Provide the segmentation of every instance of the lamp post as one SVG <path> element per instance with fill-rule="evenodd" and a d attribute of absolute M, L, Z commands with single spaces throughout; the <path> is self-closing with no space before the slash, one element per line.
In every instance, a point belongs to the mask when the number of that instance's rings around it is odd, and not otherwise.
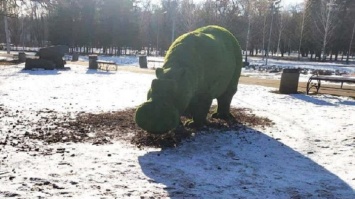
<path fill-rule="evenodd" d="M 171 39 L 171 43 L 173 43 L 175 39 L 175 31 L 176 15 L 176 11 L 178 3 L 177 0 L 173 0 L 175 1 L 172 1 L 172 5 L 173 9 L 171 10 L 172 16 L 172 30 Z"/>
<path fill-rule="evenodd" d="M 277 1 L 273 1 L 271 4 L 271 22 L 269 35 L 268 44 L 266 55 L 266 59 L 265 64 L 266 65 L 268 64 L 269 52 L 271 40 L 272 29 L 273 27 L 274 10 L 279 8 L 275 6 L 278 6 L 281 1 L 282 0 L 275 0 Z"/>
<path fill-rule="evenodd" d="M 282 54 L 280 48 L 281 37 L 282 33 L 283 25 L 283 21 L 282 12 L 280 15 L 280 25 L 278 38 L 277 49 L 277 55 Z"/>
<path fill-rule="evenodd" d="M 26 17 L 22 16 L 21 23 L 21 35 L 23 52 L 25 51 L 25 40 L 24 25 L 24 18 Z"/>
<path fill-rule="evenodd" d="M 249 0 L 247 1 L 248 5 L 248 11 L 247 15 L 248 19 L 248 27 L 247 32 L 246 43 L 245 58 L 245 64 L 248 64 L 248 49 L 249 43 L 250 27 L 251 23 L 250 10 L 250 2 Z"/>
<path fill-rule="evenodd" d="M 304 28 L 305 18 L 307 10 L 306 4 L 307 5 L 306 3 L 305 5 L 302 18 L 301 30 L 300 39 L 298 51 L 298 60 L 300 60 L 301 53 L 301 49 L 303 37 Z"/>
<path fill-rule="evenodd" d="M 1 2 L 4 4 L 2 4 L 4 11 L 4 17 L 3 15 L 4 19 L 2 20 L 4 20 L 5 36 L 6 40 L 6 44 L 7 54 L 10 54 L 11 47 L 10 46 L 10 33 L 8 28 L 7 9 L 7 5 L 6 1 Z"/>
<path fill-rule="evenodd" d="M 159 47 L 159 35 L 160 29 L 161 17 L 165 15 L 167 12 L 168 11 L 164 11 L 164 12 L 158 14 L 157 12 L 157 32 L 156 51 L 157 52 L 156 55 L 160 55 L 160 52 L 158 51 Z"/>
<path fill-rule="evenodd" d="M 266 56 L 265 41 L 265 35 L 266 21 L 267 18 L 265 14 L 264 19 L 264 21 L 262 35 L 262 45 L 263 45 L 262 47 L 263 61 L 265 56 Z"/>
<path fill-rule="evenodd" d="M 354 24 L 351 38 L 349 46 L 349 49 L 347 55 L 346 63 L 349 64 L 349 57 L 351 52 L 352 46 L 353 41 L 355 32 L 355 21 Z"/>

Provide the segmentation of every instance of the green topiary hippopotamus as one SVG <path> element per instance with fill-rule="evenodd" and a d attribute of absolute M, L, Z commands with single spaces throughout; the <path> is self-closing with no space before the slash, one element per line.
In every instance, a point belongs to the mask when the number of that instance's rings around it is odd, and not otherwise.
<path fill-rule="evenodd" d="M 213 99 L 217 99 L 218 105 L 217 111 L 213 115 L 213 117 L 225 119 L 232 117 L 229 111 L 232 98 L 236 92 L 242 66 L 242 57 L 240 45 L 234 36 L 227 29 L 217 26 L 206 26 L 185 34 L 176 39 L 169 49 L 167 53 L 163 67 L 156 69 L 156 74 L 157 78 L 152 81 L 151 88 L 148 93 L 148 101 L 138 107 L 135 114 L 135 121 L 141 128 L 151 133 L 158 134 L 163 134 L 178 126 L 180 122 L 180 116 L 186 114 L 191 115 L 192 119 L 188 124 L 198 127 L 204 124 Z"/>

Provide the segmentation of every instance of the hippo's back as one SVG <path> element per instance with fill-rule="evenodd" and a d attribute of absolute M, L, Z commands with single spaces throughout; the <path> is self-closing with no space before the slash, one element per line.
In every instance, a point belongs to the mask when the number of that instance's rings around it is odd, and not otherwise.
<path fill-rule="evenodd" d="M 188 66 L 195 73 L 195 77 L 198 79 L 197 92 L 204 93 L 209 93 L 211 97 L 216 98 L 220 95 L 234 82 L 236 87 L 242 66 L 242 56 L 239 44 L 235 37 L 227 30 L 221 27 L 215 26 L 207 26 L 196 30 L 186 35 L 186 37 L 182 39 L 182 41 L 186 40 L 187 45 L 187 49 L 194 49 L 189 51 L 189 55 L 185 54 L 186 62 L 184 65 Z"/>

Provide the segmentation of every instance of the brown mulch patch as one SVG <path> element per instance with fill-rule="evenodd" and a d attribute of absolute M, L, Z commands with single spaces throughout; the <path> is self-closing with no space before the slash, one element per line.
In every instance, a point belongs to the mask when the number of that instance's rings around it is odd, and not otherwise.
<path fill-rule="evenodd" d="M 208 124 L 199 129 L 186 127 L 184 125 L 180 125 L 176 128 L 162 135 L 155 135 L 147 132 L 138 127 L 134 121 L 134 117 L 135 109 L 131 108 L 126 110 L 110 112 L 94 114 L 90 113 L 81 113 L 74 115 L 69 113 L 65 114 L 46 109 L 39 111 L 31 118 L 24 118 L 22 112 L 11 112 L 2 107 L 0 111 L 0 118 L 5 116 L 14 118 L 11 124 L 11 129 L 7 133 L 6 139 L 1 140 L 0 145 L 8 145 L 16 146 L 24 151 L 39 150 L 35 143 L 39 141 L 45 144 L 58 143 L 66 143 L 70 142 L 79 143 L 88 142 L 97 145 L 112 143 L 112 141 L 118 139 L 125 140 L 139 147 L 147 147 L 145 146 L 164 148 L 178 146 L 182 141 L 190 138 L 198 133 L 205 132 L 241 131 L 247 128 L 272 126 L 273 122 L 267 118 L 257 116 L 252 113 L 250 109 L 240 108 L 231 108 L 231 113 L 235 118 L 227 121 L 208 117 Z M 27 131 L 21 132 L 24 126 L 31 128 Z M 182 124 L 189 118 L 181 117 Z"/>
<path fill-rule="evenodd" d="M 135 109 L 128 109 L 121 111 L 95 114 L 87 113 L 79 114 L 74 121 L 58 123 L 56 125 L 60 127 L 64 127 L 65 131 L 59 131 L 50 134 L 45 137 L 46 142 L 52 143 L 55 142 L 71 141 L 76 142 L 91 141 L 95 144 L 102 144 L 109 143 L 114 139 L 124 139 L 139 147 L 149 146 L 156 147 L 175 147 L 184 140 L 199 132 L 224 131 L 236 130 L 237 131 L 246 126 L 253 127 L 261 126 L 264 127 L 273 125 L 272 121 L 266 118 L 256 116 L 248 109 L 236 108 L 232 108 L 231 112 L 236 118 L 228 121 L 213 118 L 209 117 L 207 125 L 199 129 L 189 128 L 182 125 L 162 135 L 155 135 L 147 132 L 138 127 L 134 121 L 134 117 Z M 182 124 L 189 118 L 182 117 Z M 63 132 L 67 132 L 67 135 L 63 135 Z M 66 138 L 64 141 L 62 137 Z"/>

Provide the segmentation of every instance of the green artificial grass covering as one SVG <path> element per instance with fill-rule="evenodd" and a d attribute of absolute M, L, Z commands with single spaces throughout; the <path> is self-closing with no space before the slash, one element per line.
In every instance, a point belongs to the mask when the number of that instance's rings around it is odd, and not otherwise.
<path fill-rule="evenodd" d="M 180 122 L 180 116 L 184 114 L 189 114 L 193 118 L 187 123 L 197 127 L 204 124 L 213 99 L 217 99 L 218 103 L 218 107 L 216 113 L 212 116 L 225 119 L 232 116 L 229 112 L 231 100 L 236 91 L 242 67 L 242 56 L 240 47 L 234 36 L 227 30 L 218 26 L 206 26 L 185 34 L 176 39 L 169 49 L 167 53 L 163 67 L 156 69 L 156 73 L 157 79 L 153 80 L 151 88 L 148 93 L 148 101 L 139 106 L 136 111 L 135 120 L 138 125 L 149 132 L 157 134 L 162 134 L 178 126 Z"/>

